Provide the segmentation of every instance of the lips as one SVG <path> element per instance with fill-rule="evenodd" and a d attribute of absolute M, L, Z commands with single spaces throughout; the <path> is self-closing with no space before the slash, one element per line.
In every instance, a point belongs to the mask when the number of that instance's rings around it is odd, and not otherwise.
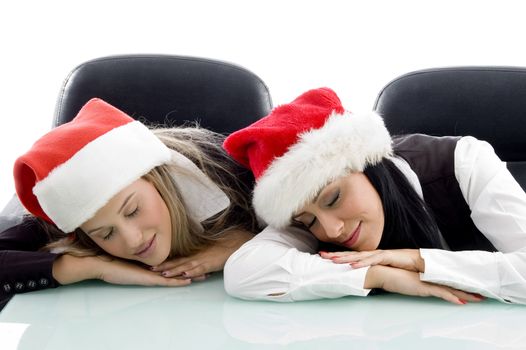
<path fill-rule="evenodd" d="M 355 244 L 358 239 L 360 235 L 361 228 L 361 224 L 362 222 L 360 221 L 357 227 L 352 233 L 349 239 L 342 243 L 341 244 L 349 248 L 351 248 L 351 246 Z"/>
<path fill-rule="evenodd" d="M 151 249 L 154 243 L 156 235 L 154 235 L 151 239 L 151 240 L 142 245 L 139 249 L 135 254 L 136 255 L 142 258 L 146 257 L 150 253 L 150 249 Z"/>

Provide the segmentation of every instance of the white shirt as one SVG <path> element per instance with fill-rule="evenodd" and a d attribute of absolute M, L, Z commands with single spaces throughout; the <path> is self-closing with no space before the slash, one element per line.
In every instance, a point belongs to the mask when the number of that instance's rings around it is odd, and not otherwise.
<path fill-rule="evenodd" d="M 420 274 L 421 280 L 438 283 L 479 294 L 505 302 L 526 303 L 526 194 L 507 169 L 505 163 L 498 158 L 489 144 L 471 137 L 463 137 L 457 143 L 455 150 L 455 173 L 464 197 L 472 212 L 471 217 L 477 227 L 499 251 L 495 253 L 480 251 L 469 251 L 453 252 L 435 249 L 420 249 L 420 253 L 425 261 L 425 273 Z M 311 233 L 292 227 L 282 230 L 267 227 L 254 238 L 246 243 L 227 260 L 224 270 L 225 289 L 232 296 L 250 300 L 294 301 L 327 298 L 336 298 L 350 295 L 365 296 L 371 291 L 363 287 L 368 268 L 353 269 L 347 264 L 336 264 L 317 255 L 318 241 Z M 406 165 L 395 162 L 420 194 L 421 190 L 419 183 L 414 181 L 416 174 Z"/>

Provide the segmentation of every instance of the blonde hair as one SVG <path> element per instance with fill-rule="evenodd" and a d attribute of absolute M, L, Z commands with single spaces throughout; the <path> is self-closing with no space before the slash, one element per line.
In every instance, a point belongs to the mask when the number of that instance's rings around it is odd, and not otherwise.
<path fill-rule="evenodd" d="M 255 233 L 257 229 L 257 221 L 250 202 L 250 185 L 246 183 L 251 181 L 251 175 L 249 171 L 242 168 L 229 157 L 221 147 L 224 136 L 196 126 L 176 128 L 158 128 L 151 131 L 168 147 L 182 154 L 195 163 L 230 199 L 230 206 L 225 210 L 201 223 L 192 222 L 187 212 L 178 188 L 172 176 L 185 172 L 173 164 L 166 164 L 156 167 L 142 177 L 153 184 L 167 205 L 170 214 L 172 225 L 172 240 L 170 256 L 188 256 L 221 239 L 226 231 L 237 229 L 247 230 Z M 91 240 L 82 230 L 78 229 L 71 234 L 67 235 L 51 224 L 39 219 L 51 242 L 43 248 L 53 252 L 60 252 L 78 256 L 100 255 L 106 253 Z M 249 181 L 242 181 L 244 176 Z"/>

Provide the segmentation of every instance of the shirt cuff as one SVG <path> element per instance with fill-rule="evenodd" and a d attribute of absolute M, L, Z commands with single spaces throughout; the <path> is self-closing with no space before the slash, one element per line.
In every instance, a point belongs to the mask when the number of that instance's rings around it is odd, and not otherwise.
<path fill-rule="evenodd" d="M 368 266 L 363 268 L 353 269 L 345 265 L 341 265 L 341 269 L 345 268 L 350 270 L 344 272 L 340 271 L 328 276 L 320 277 L 319 283 L 311 279 L 308 283 L 303 284 L 301 279 L 291 281 L 290 297 L 292 301 L 299 300 L 304 300 L 328 298 L 337 298 L 347 296 L 367 296 L 372 289 L 363 288 L 367 272 L 369 268 Z"/>
<path fill-rule="evenodd" d="M 420 280 L 427 282 L 444 285 L 467 292 L 480 294 L 492 298 L 504 301 L 498 294 L 500 286 L 493 281 L 499 281 L 498 260 L 497 253 L 481 251 L 468 251 L 454 252 L 437 249 L 420 249 L 420 254 L 425 262 L 425 272 L 420 273 Z"/>

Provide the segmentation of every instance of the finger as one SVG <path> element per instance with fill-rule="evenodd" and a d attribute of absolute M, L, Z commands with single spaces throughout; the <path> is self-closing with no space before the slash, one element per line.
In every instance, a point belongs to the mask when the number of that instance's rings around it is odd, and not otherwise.
<path fill-rule="evenodd" d="M 453 302 L 457 304 L 465 304 L 468 302 L 479 302 L 485 299 L 484 297 L 480 295 L 475 293 L 471 293 L 460 290 L 446 286 L 440 285 L 435 285 L 431 284 L 438 291 L 443 299 Z"/>
<path fill-rule="evenodd" d="M 324 258 L 329 259 L 334 256 L 336 255 L 340 255 L 344 253 L 345 252 L 334 252 L 318 251 L 319 255 Z"/>
<path fill-rule="evenodd" d="M 207 263 L 203 263 L 201 264 L 196 266 L 190 269 L 185 270 L 182 275 L 187 278 L 195 278 L 206 274 L 211 272 L 208 264 Z"/>
<path fill-rule="evenodd" d="M 203 281 L 207 279 L 210 275 L 211 274 L 202 274 L 204 275 L 197 276 L 192 278 L 191 280 L 195 282 Z"/>
<path fill-rule="evenodd" d="M 180 257 L 182 258 L 178 258 L 167 260 L 160 264 L 156 266 L 152 266 L 150 269 L 157 272 L 176 268 L 181 265 L 186 263 L 192 258 L 186 257 Z"/>
<path fill-rule="evenodd" d="M 485 297 L 479 294 L 466 292 L 464 291 L 451 288 L 451 293 L 455 295 L 460 299 L 470 302 L 479 302 L 485 300 Z"/>
<path fill-rule="evenodd" d="M 408 251 L 404 252 L 400 250 L 378 250 L 373 252 L 366 252 L 363 254 L 357 255 L 355 261 L 350 262 L 351 267 L 358 268 L 377 265 L 392 266 L 410 271 L 419 272 L 423 271 L 424 267 L 419 265 L 419 259 L 413 257 L 414 253 Z"/>
<path fill-rule="evenodd" d="M 142 276 L 140 279 L 131 284 L 135 284 L 149 286 L 167 286 L 171 287 L 184 286 L 191 284 L 191 279 L 186 279 L 166 278 L 159 275 L 151 275 L 146 277 Z M 123 284 L 129 284 L 128 282 Z"/>
<path fill-rule="evenodd" d="M 197 260 L 190 260 L 190 261 L 172 268 L 167 269 L 162 271 L 161 275 L 165 277 L 170 277 L 181 276 L 187 278 L 189 277 L 201 275 L 205 273 L 204 269 L 202 270 L 194 270 L 203 264 Z"/>
<path fill-rule="evenodd" d="M 183 279 L 167 278 L 163 278 L 161 282 L 160 280 L 158 285 L 163 286 L 175 287 L 191 285 L 192 281 L 191 279 Z"/>
<path fill-rule="evenodd" d="M 347 254 L 340 256 L 335 256 L 331 258 L 332 262 L 340 264 L 345 263 L 353 263 L 365 261 L 370 263 L 364 264 L 358 267 L 367 266 L 371 264 L 369 261 L 378 261 L 378 256 L 380 256 L 383 254 L 379 251 L 365 251 L 363 252 L 349 252 L 353 254 Z"/>
<path fill-rule="evenodd" d="M 350 262 L 351 267 L 355 268 L 359 268 L 369 266 L 380 265 L 384 265 L 388 266 L 390 265 L 390 261 L 387 255 L 379 252 L 378 254 L 374 254 L 360 258 Z"/>
<path fill-rule="evenodd" d="M 356 254 L 359 252 L 351 251 L 347 251 L 331 252 L 319 251 L 319 255 L 324 258 L 329 259 L 333 259 L 331 258 L 346 256 Z"/>
<path fill-rule="evenodd" d="M 429 296 L 433 296 L 458 305 L 462 305 L 466 304 L 466 302 L 455 295 L 446 287 L 437 285 L 430 284 L 429 283 L 427 288 L 428 288 L 427 292 L 429 293 Z"/>
<path fill-rule="evenodd" d="M 479 302 L 484 299 L 476 297 L 474 294 L 455 289 L 450 287 L 439 285 L 431 285 L 435 293 L 434 295 L 445 300 L 453 303 L 459 305 L 463 305 L 469 302 Z"/>

